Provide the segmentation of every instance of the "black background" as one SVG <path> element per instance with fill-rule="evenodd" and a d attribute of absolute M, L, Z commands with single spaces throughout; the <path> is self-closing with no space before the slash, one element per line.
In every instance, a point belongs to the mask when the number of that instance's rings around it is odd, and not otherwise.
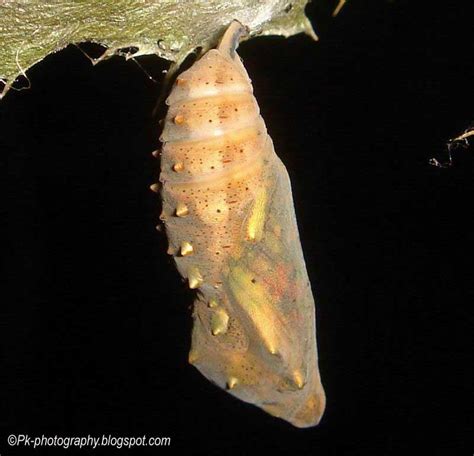
<path fill-rule="evenodd" d="M 472 265 L 473 220 L 472 213 L 474 149 L 458 150 L 450 170 L 429 166 L 428 158 L 446 159 L 445 142 L 467 128 L 473 119 L 472 19 L 458 2 L 349 2 L 334 21 L 330 16 L 334 3 L 321 1 L 307 7 L 320 39 L 319 44 L 302 35 L 288 39 L 261 38 L 242 44 L 239 51 L 254 83 L 255 92 L 278 154 L 288 167 L 309 275 L 316 295 L 320 368 L 328 399 L 326 412 L 319 428 L 298 430 L 217 389 L 186 362 L 191 330 L 190 308 L 193 294 L 185 288 L 166 252 L 166 239 L 154 229 L 160 211 L 159 200 L 147 187 L 158 178 L 159 164 L 149 153 L 158 146 L 158 126 L 151 114 L 160 89 L 134 62 L 115 57 L 94 67 L 75 46 L 50 56 L 29 71 L 31 90 L 12 92 L 0 103 L 1 236 L 2 280 L 1 303 L 1 454 L 31 454 L 33 450 L 8 448 L 6 437 L 11 433 L 62 435 L 172 436 L 172 448 L 155 448 L 154 455 L 186 447 L 191 454 L 250 454 L 268 450 L 273 454 L 368 455 L 430 454 L 472 454 L 472 378 L 467 375 L 472 365 L 469 315 L 473 304 Z M 138 61 L 159 81 L 166 62 L 147 56 Z M 107 449 L 80 454 L 129 454 L 128 450 Z M 47 454 L 72 452 L 47 449 Z"/>

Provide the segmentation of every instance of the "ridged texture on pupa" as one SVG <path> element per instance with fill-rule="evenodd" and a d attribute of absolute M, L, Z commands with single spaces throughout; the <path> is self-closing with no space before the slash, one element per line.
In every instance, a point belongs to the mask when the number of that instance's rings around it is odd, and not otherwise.
<path fill-rule="evenodd" d="M 169 107 L 162 136 L 161 174 L 163 206 L 162 216 L 169 240 L 169 253 L 174 256 L 179 272 L 198 293 L 193 315 L 194 321 L 190 362 L 211 381 L 232 394 L 300 427 L 312 426 L 319 422 L 325 408 L 325 395 L 320 379 L 317 357 L 314 302 L 299 239 L 288 173 L 275 152 L 254 96 L 250 80 L 235 50 L 240 32 L 240 24 L 232 23 L 219 47 L 208 52 L 188 70 L 179 76 L 167 101 Z"/>

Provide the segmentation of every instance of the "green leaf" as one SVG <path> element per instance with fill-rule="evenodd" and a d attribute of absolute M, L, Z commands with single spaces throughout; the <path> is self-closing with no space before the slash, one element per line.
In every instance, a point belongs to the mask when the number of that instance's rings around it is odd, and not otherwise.
<path fill-rule="evenodd" d="M 73 1 L 44 0 L 0 0 L 0 77 L 5 86 L 0 98 L 4 95 L 20 74 L 24 75 L 29 68 L 50 53 L 58 51 L 71 43 L 92 42 L 108 47 L 101 59 L 120 53 L 120 49 L 129 48 L 139 49 L 132 56 L 153 54 L 179 64 L 186 56 L 197 48 L 206 50 L 215 45 L 224 30 L 234 18 L 250 28 L 250 36 L 261 35 L 281 35 L 286 37 L 303 32 L 317 39 L 310 23 L 304 13 L 304 8 L 308 0 L 80 0 Z"/>

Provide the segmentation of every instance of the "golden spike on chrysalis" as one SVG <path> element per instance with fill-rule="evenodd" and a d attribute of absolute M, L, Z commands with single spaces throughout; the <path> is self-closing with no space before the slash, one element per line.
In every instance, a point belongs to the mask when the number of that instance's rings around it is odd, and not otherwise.
<path fill-rule="evenodd" d="M 226 311 L 222 308 L 218 308 L 213 314 L 211 318 L 211 330 L 213 335 L 224 334 L 228 330 L 229 317 Z"/>
<path fill-rule="evenodd" d="M 267 344 L 268 349 L 270 353 L 274 356 L 280 357 L 280 354 L 276 348 L 273 345 Z"/>
<path fill-rule="evenodd" d="M 238 379 L 235 377 L 232 376 L 228 378 L 227 385 L 226 385 L 229 390 L 234 388 L 238 383 Z"/>
<path fill-rule="evenodd" d="M 174 117 L 174 123 L 179 125 L 183 123 L 184 121 L 184 116 L 180 114 L 179 114 Z"/>
<path fill-rule="evenodd" d="M 277 356 L 281 356 L 278 349 L 280 337 L 278 333 L 277 319 L 271 310 L 271 297 L 268 290 L 264 286 L 258 282 L 251 282 L 254 277 L 254 273 L 241 266 L 234 266 L 230 271 L 228 278 L 228 282 L 229 288 L 233 297 L 253 322 L 261 338 L 262 343 L 271 354 Z"/>
<path fill-rule="evenodd" d="M 184 170 L 184 166 L 182 162 L 178 162 L 174 164 L 173 167 L 172 167 L 175 172 L 182 172 Z"/>
<path fill-rule="evenodd" d="M 157 149 L 153 151 L 152 154 L 153 157 L 158 158 L 160 155 L 160 149 Z"/>
<path fill-rule="evenodd" d="M 177 78 L 176 81 L 176 85 L 184 85 L 186 81 L 182 78 Z"/>
<path fill-rule="evenodd" d="M 196 351 L 195 350 L 191 350 L 189 353 L 188 358 L 188 362 L 191 364 L 195 363 L 197 361 L 198 357 L 198 355 Z"/>
<path fill-rule="evenodd" d="M 184 241 L 181 244 L 180 250 L 181 256 L 185 256 L 189 255 L 193 253 L 193 247 L 190 242 Z"/>
<path fill-rule="evenodd" d="M 189 288 L 191 289 L 195 289 L 199 287 L 203 282 L 203 278 L 200 272 L 196 267 L 191 267 L 188 272 L 188 276 Z"/>
<path fill-rule="evenodd" d="M 248 221 L 247 230 L 247 236 L 250 241 L 259 241 L 263 235 L 263 231 L 265 219 L 265 211 L 267 196 L 265 191 L 261 191 L 255 200 L 254 203 L 251 214 Z"/>
<path fill-rule="evenodd" d="M 184 203 L 180 202 L 177 205 L 175 212 L 176 216 L 180 217 L 184 217 L 189 214 L 189 212 L 188 208 Z"/>
<path fill-rule="evenodd" d="M 302 372 L 298 369 L 293 371 L 293 380 L 296 386 L 300 389 L 304 388 L 305 382 Z"/>
<path fill-rule="evenodd" d="M 218 303 L 216 299 L 212 298 L 211 298 L 208 303 L 208 307 L 210 308 L 214 308 L 218 307 Z"/>
<path fill-rule="evenodd" d="M 149 186 L 150 190 L 156 193 L 158 193 L 160 188 L 160 184 L 159 183 L 155 183 Z"/>

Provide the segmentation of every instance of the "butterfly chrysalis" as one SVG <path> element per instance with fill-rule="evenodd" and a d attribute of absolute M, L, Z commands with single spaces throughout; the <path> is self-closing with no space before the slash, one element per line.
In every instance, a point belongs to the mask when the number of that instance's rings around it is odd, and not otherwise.
<path fill-rule="evenodd" d="M 197 292 L 193 315 L 193 333 L 189 360 L 204 376 L 233 395 L 299 427 L 318 425 L 324 411 L 325 397 L 318 370 L 314 302 L 299 238 L 288 173 L 275 152 L 258 107 L 248 75 L 236 51 L 240 38 L 246 29 L 235 20 L 226 31 L 218 47 L 209 51 L 177 78 L 167 101 L 169 107 L 162 134 L 161 173 L 162 216 L 169 241 L 169 253 L 173 255 L 180 273 Z"/>

